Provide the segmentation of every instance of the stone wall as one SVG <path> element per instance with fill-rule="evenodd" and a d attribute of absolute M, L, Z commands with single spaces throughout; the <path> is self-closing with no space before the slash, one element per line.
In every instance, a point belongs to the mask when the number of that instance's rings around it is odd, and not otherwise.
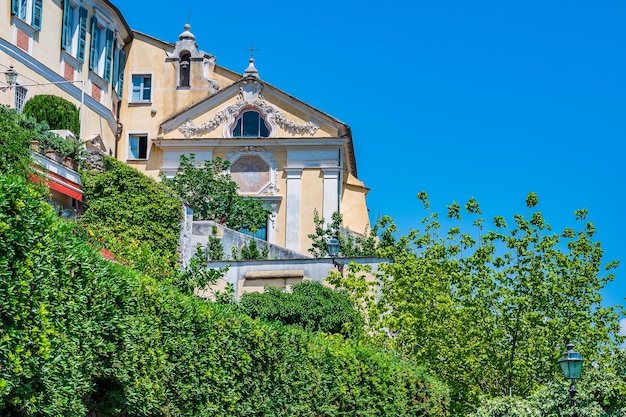
<path fill-rule="evenodd" d="M 310 256 L 296 252 L 274 244 L 271 244 L 263 240 L 255 238 L 225 227 L 213 221 L 193 221 L 191 224 L 191 233 L 183 234 L 181 245 L 183 249 L 183 266 L 187 264 L 195 252 L 195 248 L 199 245 L 204 249 L 207 245 L 210 236 L 215 236 L 220 238 L 226 259 L 232 259 L 231 255 L 233 247 L 240 248 L 248 244 L 251 240 L 255 241 L 259 250 L 268 249 L 269 253 L 268 259 L 274 260 L 279 259 L 291 259 L 310 258 Z"/>

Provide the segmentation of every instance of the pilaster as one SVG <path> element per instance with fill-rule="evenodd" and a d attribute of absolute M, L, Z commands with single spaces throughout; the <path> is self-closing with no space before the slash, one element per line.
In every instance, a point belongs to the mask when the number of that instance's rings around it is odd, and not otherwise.
<path fill-rule="evenodd" d="M 284 168 L 287 175 L 287 187 L 285 231 L 286 243 L 286 248 L 295 251 L 300 252 L 300 202 L 301 186 L 302 168 Z"/>
<path fill-rule="evenodd" d="M 332 222 L 332 214 L 339 211 L 339 179 L 340 169 L 337 167 L 324 167 L 323 170 L 323 212 L 322 214 L 327 224 Z"/>

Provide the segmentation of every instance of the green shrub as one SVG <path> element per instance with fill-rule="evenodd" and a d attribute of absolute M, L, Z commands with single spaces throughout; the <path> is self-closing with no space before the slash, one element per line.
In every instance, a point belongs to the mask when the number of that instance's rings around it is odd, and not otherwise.
<path fill-rule="evenodd" d="M 16 113 L 16 111 L 6 106 L 0 105 L 0 174 L 12 173 L 24 176 L 30 171 L 31 158 L 30 155 L 30 141 L 37 137 L 36 131 L 24 126 L 28 122 L 25 117 Z"/>
<path fill-rule="evenodd" d="M 166 256 L 174 263 L 178 260 L 171 255 L 176 252 L 180 231 L 180 223 L 182 219 L 182 203 L 165 187 L 131 167 L 110 157 L 104 157 L 104 172 L 86 171 L 82 173 L 83 189 L 85 204 L 85 211 L 82 217 L 82 223 L 88 233 L 96 238 L 119 240 L 145 247 L 139 251 L 152 252 L 156 255 Z M 129 260 L 132 256 L 131 252 L 124 254 L 124 245 L 114 245 L 108 248 L 116 255 Z"/>
<path fill-rule="evenodd" d="M 310 331 L 318 331 L 348 335 L 362 331 L 363 325 L 361 317 L 354 309 L 346 293 L 328 287 L 318 282 L 310 281 L 306 281 L 292 286 L 292 292 L 288 293 L 274 287 L 266 287 L 264 293 L 246 293 L 242 296 L 240 304 L 243 311 L 252 317 L 267 320 L 274 320 L 287 325 L 297 324 Z"/>
<path fill-rule="evenodd" d="M 243 243 L 240 247 L 234 246 L 231 247 L 231 255 L 232 259 L 236 261 L 245 260 L 267 260 L 269 256 L 269 249 L 266 245 L 259 249 L 255 239 L 250 239 L 247 243 Z"/>
<path fill-rule="evenodd" d="M 66 129 L 72 131 L 78 138 L 80 135 L 80 118 L 79 109 L 72 103 L 58 96 L 52 95 L 36 95 L 27 101 L 24 106 L 23 111 L 24 115 L 33 117 L 40 122 L 45 122 L 54 130 L 61 130 Z"/>
<path fill-rule="evenodd" d="M 87 152 L 83 144 L 79 139 L 75 139 L 63 137 L 51 132 L 48 132 L 40 138 L 41 147 L 44 151 L 49 149 L 57 151 L 61 156 L 73 159 L 80 164 L 85 157 Z"/>
<path fill-rule="evenodd" d="M 5 106 L 0 106 L 0 172 L 25 172 L 30 164 L 31 141 L 38 141 L 44 150 L 51 149 L 55 150 L 64 157 L 69 157 L 80 163 L 86 153 L 85 147 L 80 141 L 61 137 L 51 132 L 47 122 L 38 122 L 32 117 L 16 113 L 16 111 Z"/>

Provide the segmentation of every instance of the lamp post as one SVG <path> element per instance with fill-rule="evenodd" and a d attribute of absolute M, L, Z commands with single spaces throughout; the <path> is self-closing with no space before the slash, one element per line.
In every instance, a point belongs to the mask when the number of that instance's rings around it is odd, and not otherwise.
<path fill-rule="evenodd" d="M 85 84 L 84 80 L 65 80 L 53 82 L 39 83 L 20 85 L 20 87 L 40 86 L 51 85 L 66 84 L 81 83 L 81 100 L 79 112 L 79 125 L 80 132 L 79 137 L 83 132 L 83 113 L 84 101 L 85 91 L 84 93 Z M 11 65 L 8 70 L 4 72 L 6 80 L 7 86 L 2 88 L 1 91 L 6 91 L 7 89 L 11 89 L 17 84 L 17 80 L 18 74 L 14 69 L 13 65 Z"/>
<path fill-rule="evenodd" d="M 570 400 L 572 403 L 577 390 L 576 391 L 575 381 L 580 379 L 583 360 L 582 355 L 578 352 L 574 351 L 574 346 L 571 342 L 566 344 L 567 351 L 563 353 L 562 357 L 558 361 L 562 372 L 565 378 L 570 380 L 570 386 L 569 390 L 570 396 Z"/>

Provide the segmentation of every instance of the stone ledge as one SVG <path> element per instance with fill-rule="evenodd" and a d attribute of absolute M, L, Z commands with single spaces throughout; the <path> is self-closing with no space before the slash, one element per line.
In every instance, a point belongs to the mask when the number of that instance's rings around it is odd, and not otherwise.
<path fill-rule="evenodd" d="M 264 279 L 282 279 L 295 278 L 304 279 L 304 270 L 277 270 L 275 271 L 249 271 L 245 273 L 245 280 Z"/>

